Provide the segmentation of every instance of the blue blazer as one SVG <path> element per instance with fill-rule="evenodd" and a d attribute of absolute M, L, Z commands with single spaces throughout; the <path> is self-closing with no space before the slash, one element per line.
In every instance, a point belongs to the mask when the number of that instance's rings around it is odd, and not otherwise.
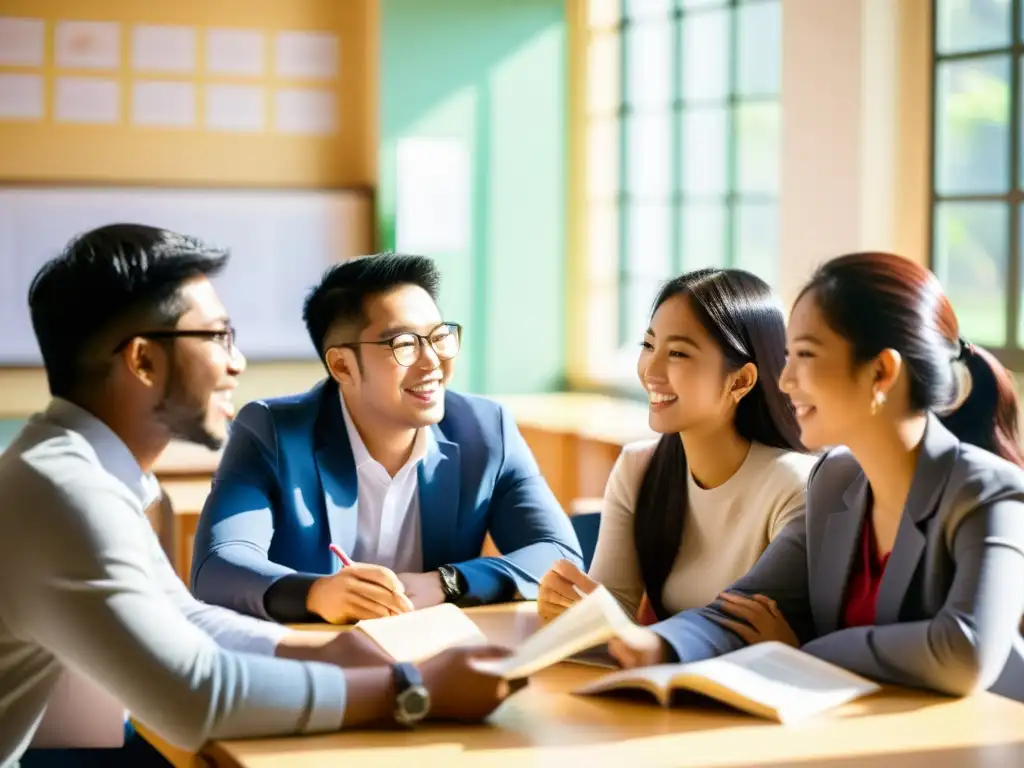
<path fill-rule="evenodd" d="M 192 589 L 200 600 L 268 619 L 263 595 L 279 578 L 296 572 L 327 576 L 339 568 L 328 547 L 330 543 L 352 552 L 357 533 L 357 475 L 335 383 L 328 378 L 304 394 L 247 404 L 238 414 L 199 521 L 194 546 Z M 467 581 L 469 601 L 486 603 L 509 598 L 516 592 L 529 600 L 536 597 L 538 579 L 561 557 L 582 566 L 580 546 L 567 515 L 562 511 L 507 409 L 488 399 L 446 392 L 444 420 L 431 428 L 437 445 L 418 466 L 423 567 L 428 572 L 446 564 L 456 565 Z M 480 557 L 488 531 L 504 557 Z"/>

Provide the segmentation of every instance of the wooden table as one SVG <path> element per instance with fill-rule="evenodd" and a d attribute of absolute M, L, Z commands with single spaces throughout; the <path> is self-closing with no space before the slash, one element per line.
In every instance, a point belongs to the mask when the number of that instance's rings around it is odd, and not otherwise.
<path fill-rule="evenodd" d="M 329 735 L 210 743 L 199 757 L 162 749 L 175 765 L 214 765 L 226 768 L 335 768 L 354 765 L 403 768 L 411 766 L 485 766 L 489 768 L 539 766 L 562 768 L 684 766 L 819 765 L 833 768 L 859 766 L 912 768 L 1024 765 L 1024 705 L 987 693 L 960 700 L 891 688 L 813 721 L 787 727 L 728 710 L 708 707 L 665 710 L 646 702 L 571 696 L 570 691 L 604 671 L 565 663 L 540 673 L 496 711 L 486 726 L 428 725 L 412 732 L 358 731 Z M 490 640 L 513 645 L 536 629 L 537 619 L 533 603 L 468 610 Z"/>

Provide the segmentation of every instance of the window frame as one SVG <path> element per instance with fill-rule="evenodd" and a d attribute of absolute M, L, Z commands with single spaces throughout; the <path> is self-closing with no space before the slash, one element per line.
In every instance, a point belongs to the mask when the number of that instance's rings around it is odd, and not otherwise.
<path fill-rule="evenodd" d="M 1024 371 L 1024 329 L 1020 328 L 1023 271 L 1020 263 L 1024 255 L 1021 251 L 1024 198 L 1024 175 L 1021 171 L 1023 142 L 1021 137 L 1022 67 L 1024 63 L 1024 0 L 1010 0 L 1010 41 L 1008 45 L 970 49 L 944 54 L 939 53 L 939 20 L 942 0 L 931 0 L 930 61 L 929 198 L 927 244 L 928 264 L 933 273 L 937 268 L 936 238 L 937 210 L 942 203 L 1000 203 L 1008 208 L 1006 241 L 1007 255 L 1005 337 L 1006 345 L 999 347 L 985 346 L 1004 366 L 1014 371 Z M 970 60 L 995 55 L 1009 56 L 1010 61 L 1008 87 L 1009 95 L 1008 132 L 1009 136 L 1008 159 L 1008 189 L 1006 193 L 941 194 L 937 188 L 939 153 L 938 145 L 939 119 L 938 105 L 940 66 L 945 63 Z"/>

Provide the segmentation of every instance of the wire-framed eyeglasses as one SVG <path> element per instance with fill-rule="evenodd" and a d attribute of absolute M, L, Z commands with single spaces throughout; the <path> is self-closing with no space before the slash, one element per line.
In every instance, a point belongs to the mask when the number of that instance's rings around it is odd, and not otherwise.
<path fill-rule="evenodd" d="M 214 341 L 222 346 L 228 352 L 233 354 L 235 350 L 236 331 L 234 327 L 230 325 L 221 329 L 166 329 L 138 332 L 124 339 L 114 348 L 113 353 L 115 354 L 121 351 L 135 338 L 143 338 L 155 340 L 181 338 L 200 338 Z"/>
<path fill-rule="evenodd" d="M 451 360 L 460 352 L 462 326 L 456 323 L 445 322 L 438 325 L 425 336 L 411 332 L 404 332 L 387 339 L 376 341 L 361 341 L 344 343 L 336 346 L 343 347 L 355 347 L 363 345 L 384 346 L 389 347 L 396 362 L 403 367 L 411 367 L 420 359 L 424 346 L 428 344 L 440 360 Z"/>

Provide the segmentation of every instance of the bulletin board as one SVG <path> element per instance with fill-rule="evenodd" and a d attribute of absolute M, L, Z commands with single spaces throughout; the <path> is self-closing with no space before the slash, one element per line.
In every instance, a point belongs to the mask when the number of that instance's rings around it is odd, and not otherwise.
<path fill-rule="evenodd" d="M 376 5 L 372 0 L 149 0 L 5 0 L 0 5 L 0 182 L 134 184 L 161 186 L 219 186 L 307 188 L 346 187 L 372 184 L 375 163 Z"/>

